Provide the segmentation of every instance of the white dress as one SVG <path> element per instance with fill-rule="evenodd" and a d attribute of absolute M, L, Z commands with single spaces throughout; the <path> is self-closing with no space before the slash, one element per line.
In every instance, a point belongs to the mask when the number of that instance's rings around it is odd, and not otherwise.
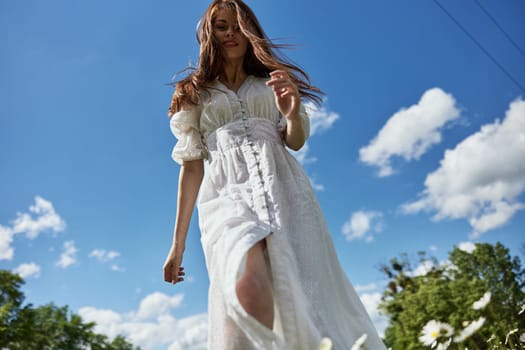
<path fill-rule="evenodd" d="M 330 337 L 336 350 L 349 349 L 364 332 L 368 336 L 364 346 L 368 350 L 381 350 L 385 348 L 357 294 L 349 282 L 338 261 L 326 223 L 309 180 L 301 166 L 285 147 L 282 134 L 286 124 L 276 107 L 272 90 L 264 84 L 267 79 L 249 76 L 235 94 L 217 80 L 200 106 L 186 111 L 179 111 L 171 117 L 170 128 L 178 140 L 171 157 L 180 164 L 183 160 L 205 159 L 205 173 L 197 201 L 202 244 L 210 279 L 208 349 L 231 350 L 267 349 L 282 350 L 303 350 L 318 349 L 322 337 Z M 268 329 L 248 314 L 241 305 L 236 294 L 236 282 L 242 272 L 247 251 L 265 237 L 267 241 L 267 257 L 271 270 L 274 300 L 275 318 L 273 330 Z M 301 116 L 305 132 L 309 134 L 309 120 L 302 105 Z"/>

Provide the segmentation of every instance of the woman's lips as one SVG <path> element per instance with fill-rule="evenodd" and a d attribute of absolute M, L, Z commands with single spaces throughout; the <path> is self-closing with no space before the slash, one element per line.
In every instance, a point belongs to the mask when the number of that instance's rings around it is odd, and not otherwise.
<path fill-rule="evenodd" d="M 232 41 L 227 41 L 223 43 L 223 46 L 227 48 L 229 48 L 234 47 L 238 45 L 236 42 Z"/>

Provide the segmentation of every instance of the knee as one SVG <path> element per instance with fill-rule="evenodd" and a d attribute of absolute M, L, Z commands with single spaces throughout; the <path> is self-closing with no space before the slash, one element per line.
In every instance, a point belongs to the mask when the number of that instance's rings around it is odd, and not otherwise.
<path fill-rule="evenodd" d="M 248 309 L 252 309 L 258 307 L 264 297 L 265 291 L 267 294 L 267 287 L 261 277 L 253 273 L 249 274 L 245 273 L 243 277 L 238 281 L 236 286 L 236 290 L 239 300 L 244 307 Z"/>

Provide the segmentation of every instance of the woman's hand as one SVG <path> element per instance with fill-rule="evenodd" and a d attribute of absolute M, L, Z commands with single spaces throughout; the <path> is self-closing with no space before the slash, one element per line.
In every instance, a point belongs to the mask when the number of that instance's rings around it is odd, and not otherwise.
<path fill-rule="evenodd" d="M 184 281 L 183 277 L 185 274 L 184 269 L 185 268 L 181 266 L 184 250 L 173 246 L 170 250 L 163 267 L 164 275 L 164 281 L 174 284 Z"/>
<path fill-rule="evenodd" d="M 276 105 L 280 112 L 288 119 L 292 119 L 299 118 L 300 102 L 300 95 L 297 87 L 291 79 L 286 71 L 282 70 L 276 70 L 270 73 L 270 79 L 266 83 L 267 86 L 271 87 L 274 93 Z"/>

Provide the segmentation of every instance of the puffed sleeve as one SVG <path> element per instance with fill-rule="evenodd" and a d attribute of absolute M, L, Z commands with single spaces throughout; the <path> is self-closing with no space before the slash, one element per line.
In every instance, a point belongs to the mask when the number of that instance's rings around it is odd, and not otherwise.
<path fill-rule="evenodd" d="M 170 128 L 172 132 L 177 139 L 177 142 L 173 149 L 171 156 L 174 161 L 180 164 L 184 161 L 196 160 L 201 159 L 206 159 L 208 155 L 206 148 L 202 139 L 202 136 L 199 130 L 200 108 L 195 107 L 188 110 L 182 110 L 175 113 L 170 120 Z"/>

